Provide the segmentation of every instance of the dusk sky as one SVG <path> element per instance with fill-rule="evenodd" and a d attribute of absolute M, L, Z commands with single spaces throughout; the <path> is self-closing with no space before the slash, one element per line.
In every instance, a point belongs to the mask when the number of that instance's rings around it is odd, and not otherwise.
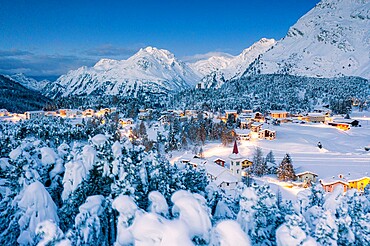
<path fill-rule="evenodd" d="M 88 1 L 2 0 L 0 6 L 0 73 L 8 74 L 22 72 L 27 75 L 42 78 L 53 78 L 83 65 L 91 66 L 101 58 L 125 59 L 134 54 L 140 47 L 153 46 L 166 49 L 174 53 L 179 59 L 192 60 L 195 54 L 204 54 L 210 52 L 225 52 L 235 55 L 263 37 L 279 39 L 285 35 L 289 27 L 319 2 L 318 0 L 287 0 L 203 1 L 96 1 L 92 0 Z"/>

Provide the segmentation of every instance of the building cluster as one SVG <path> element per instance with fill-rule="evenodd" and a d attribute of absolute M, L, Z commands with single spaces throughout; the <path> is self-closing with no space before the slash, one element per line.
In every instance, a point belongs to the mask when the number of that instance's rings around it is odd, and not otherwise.
<path fill-rule="evenodd" d="M 296 181 L 300 182 L 299 185 L 305 188 L 309 187 L 312 183 L 316 183 L 318 182 L 322 185 L 323 189 L 327 192 L 331 192 L 340 185 L 345 193 L 349 189 L 356 189 L 360 192 L 363 192 L 365 188 L 370 182 L 370 178 L 366 173 L 365 175 L 356 173 L 348 173 L 347 175 L 339 174 L 338 176 L 334 176 L 327 178 L 322 179 L 318 179 L 318 175 L 310 171 L 306 171 L 301 173 L 296 174 L 297 178 Z"/>
<path fill-rule="evenodd" d="M 116 108 L 104 108 L 99 110 L 87 109 L 83 110 L 77 109 L 59 109 L 55 111 L 27 111 L 22 114 L 8 112 L 6 109 L 0 109 L 0 117 L 1 117 L 5 118 L 3 120 L 9 119 L 10 121 L 12 117 L 17 117 L 20 119 L 34 119 L 46 117 L 51 117 L 74 118 L 97 117 L 105 116 L 104 115 L 116 112 Z"/>
<path fill-rule="evenodd" d="M 354 173 L 348 173 L 347 175 L 339 174 L 338 176 L 334 176 L 329 178 L 323 179 L 320 180 L 321 185 L 323 186 L 324 190 L 328 192 L 331 192 L 337 187 L 341 185 L 345 193 L 348 189 L 356 189 L 361 192 L 363 192 L 365 188 L 369 183 L 370 182 L 370 178 L 367 174 L 365 175 Z"/>
<path fill-rule="evenodd" d="M 201 158 L 196 155 L 186 155 L 181 157 L 177 162 L 177 164 L 190 165 L 196 168 L 200 166 L 204 167 L 205 170 L 210 181 L 214 182 L 218 187 L 225 189 L 234 189 L 238 183 L 242 181 L 242 177 L 247 175 L 246 169 L 252 165 L 252 162 L 240 154 L 236 141 L 235 140 L 234 145 L 232 152 L 227 159 L 222 158 L 218 157 L 212 157 L 207 159 Z"/>
<path fill-rule="evenodd" d="M 240 181 L 241 182 L 243 177 L 249 177 L 248 170 L 252 165 L 254 163 L 240 153 L 236 142 L 235 140 L 232 152 L 226 159 L 218 157 L 202 158 L 196 155 L 185 155 L 179 158 L 174 164 L 190 165 L 195 168 L 202 167 L 205 169 L 208 179 L 219 187 L 228 190 L 234 189 Z M 318 183 L 322 185 L 323 189 L 327 192 L 332 192 L 337 186 L 342 186 L 345 193 L 349 189 L 356 189 L 360 192 L 363 192 L 365 188 L 370 182 L 370 178 L 367 174 L 365 175 L 350 173 L 346 175 L 341 174 L 336 177 L 334 176 L 330 178 L 320 179 L 318 178 L 318 174 L 308 171 L 304 171 L 296 174 L 296 180 L 292 183 L 292 187 L 295 186 L 306 188 L 310 187 L 314 183 Z"/>

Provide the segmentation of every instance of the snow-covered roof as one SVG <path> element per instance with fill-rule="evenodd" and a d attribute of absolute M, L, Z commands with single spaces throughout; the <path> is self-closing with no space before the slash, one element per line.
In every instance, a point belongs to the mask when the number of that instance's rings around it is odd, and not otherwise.
<path fill-rule="evenodd" d="M 216 156 L 213 156 L 211 159 L 214 161 L 220 160 L 225 161 L 226 161 L 224 158 Z"/>
<path fill-rule="evenodd" d="M 228 114 L 236 114 L 237 112 L 237 110 L 225 110 L 225 113 Z"/>
<path fill-rule="evenodd" d="M 354 122 L 354 121 L 358 121 L 353 119 L 347 119 L 341 118 L 339 119 L 334 119 L 334 123 L 346 123 L 350 124 Z"/>
<path fill-rule="evenodd" d="M 241 113 L 239 116 L 239 118 L 242 118 L 240 119 L 245 118 L 252 118 L 252 114 L 250 113 Z"/>
<path fill-rule="evenodd" d="M 305 172 L 297 173 L 296 176 L 301 176 L 307 174 L 311 174 L 315 176 L 317 176 L 319 175 L 310 171 L 303 171 Z"/>
<path fill-rule="evenodd" d="M 340 174 L 340 175 L 328 178 L 322 179 L 321 180 L 324 185 L 333 184 L 333 183 L 342 182 L 348 185 L 349 182 L 353 182 L 358 181 L 365 178 L 369 178 L 370 179 L 369 175 L 366 172 L 365 175 L 361 173 L 349 173 L 345 175 Z"/>
<path fill-rule="evenodd" d="M 253 122 L 251 126 L 256 127 L 258 127 L 263 125 L 263 123 L 259 122 Z"/>
<path fill-rule="evenodd" d="M 233 153 L 229 155 L 229 159 L 237 160 L 238 159 L 243 159 L 243 157 L 240 153 L 234 154 L 236 153 Z"/>
<path fill-rule="evenodd" d="M 307 115 L 310 117 L 324 117 L 326 116 L 321 113 L 308 113 Z"/>
<path fill-rule="evenodd" d="M 330 177 L 322 179 L 320 179 L 320 182 L 324 185 L 331 185 L 337 183 L 342 183 L 348 185 L 349 185 L 348 181 L 346 179 L 337 177 L 333 176 L 335 177 Z"/>
<path fill-rule="evenodd" d="M 218 186 L 225 182 L 226 183 L 238 183 L 239 181 L 237 177 L 236 177 L 228 171 L 226 172 L 221 173 L 219 177 L 214 181 Z"/>
<path fill-rule="evenodd" d="M 360 180 L 364 178 L 370 178 L 368 174 L 366 172 L 365 176 L 364 174 L 356 173 L 350 173 L 346 175 L 345 174 L 345 178 L 349 181 L 347 182 L 352 182 Z"/>
<path fill-rule="evenodd" d="M 240 135 L 248 135 L 250 132 L 250 130 L 246 129 L 234 129 L 235 134 Z"/>
<path fill-rule="evenodd" d="M 126 122 L 131 121 L 131 122 L 135 121 L 131 118 L 122 118 L 119 120 Z"/>
<path fill-rule="evenodd" d="M 289 113 L 287 111 L 283 110 L 271 110 L 270 113 L 273 114 L 273 113 L 276 114 L 280 114 Z"/>
<path fill-rule="evenodd" d="M 212 176 L 217 179 L 223 172 L 229 172 L 228 169 L 225 168 L 214 163 L 207 163 L 205 166 L 206 172 Z"/>
<path fill-rule="evenodd" d="M 35 114 L 37 114 L 35 113 L 40 114 L 46 112 L 41 110 L 40 110 L 38 111 L 27 111 L 24 113 Z"/>

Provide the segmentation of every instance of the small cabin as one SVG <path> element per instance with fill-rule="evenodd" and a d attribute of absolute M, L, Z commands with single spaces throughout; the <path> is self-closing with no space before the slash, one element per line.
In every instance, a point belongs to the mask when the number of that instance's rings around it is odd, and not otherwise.
<path fill-rule="evenodd" d="M 45 116 L 49 117 L 53 117 L 57 116 L 57 112 L 55 111 L 45 111 Z"/>
<path fill-rule="evenodd" d="M 119 123 L 123 126 L 127 125 L 131 125 L 134 124 L 134 120 L 131 118 L 121 118 L 123 119 L 119 119 Z"/>
<path fill-rule="evenodd" d="M 262 128 L 263 123 L 261 123 L 255 122 L 251 124 L 250 127 L 251 132 L 255 132 L 258 133 Z"/>
<path fill-rule="evenodd" d="M 348 130 L 350 129 L 350 125 L 346 123 L 333 122 L 329 122 L 328 125 L 335 127 L 341 130 Z"/>
<path fill-rule="evenodd" d="M 358 191 L 363 192 L 365 188 L 369 183 L 370 181 L 370 177 L 366 175 L 354 174 L 348 174 L 346 177 L 348 181 L 349 185 L 349 188 L 357 189 Z"/>
<path fill-rule="evenodd" d="M 248 141 L 250 138 L 250 130 L 244 129 L 234 129 L 233 132 L 233 134 L 238 141 Z"/>
<path fill-rule="evenodd" d="M 263 114 L 259 112 L 254 112 L 252 116 L 253 116 L 253 121 L 258 122 L 264 122 L 265 120 L 265 118 Z"/>
<path fill-rule="evenodd" d="M 215 163 L 220 166 L 225 167 L 226 160 L 225 162 L 225 160 L 220 158 L 216 158 L 215 160 L 214 158 L 214 163 Z"/>
<path fill-rule="evenodd" d="M 317 123 L 321 123 L 325 122 L 325 115 L 324 115 L 321 113 L 308 113 L 307 116 L 307 120 L 308 122 Z"/>
<path fill-rule="evenodd" d="M 86 109 L 82 114 L 86 117 L 92 117 L 94 115 L 95 111 L 92 109 Z"/>
<path fill-rule="evenodd" d="M 286 119 L 288 117 L 288 113 L 287 111 L 279 110 L 271 110 L 270 113 L 270 117 L 274 119 Z"/>
<path fill-rule="evenodd" d="M 25 112 L 25 115 L 26 119 L 32 119 L 41 118 L 45 116 L 45 111 L 29 111 Z"/>
<path fill-rule="evenodd" d="M 225 118 L 228 119 L 230 115 L 233 115 L 234 116 L 234 120 L 236 120 L 238 116 L 237 110 L 225 110 Z"/>
<path fill-rule="evenodd" d="M 296 174 L 297 178 L 297 181 L 304 182 L 309 182 L 307 181 L 313 182 L 317 182 L 317 179 L 318 175 L 314 173 L 309 171 L 304 171 L 306 172 L 303 172 Z"/>
<path fill-rule="evenodd" d="M 81 116 L 83 112 L 79 110 L 75 109 L 69 109 L 67 110 L 66 111 L 66 117 L 71 118 L 75 118 Z"/>
<path fill-rule="evenodd" d="M 336 188 L 339 186 L 341 186 L 345 193 L 349 188 L 349 184 L 342 174 L 341 174 L 337 176 L 339 177 L 332 176 L 334 177 L 323 179 L 321 179 L 320 182 L 326 192 L 332 192 Z"/>
<path fill-rule="evenodd" d="M 7 109 L 0 109 L 0 117 L 7 116 L 9 115 L 9 113 Z"/>
<path fill-rule="evenodd" d="M 267 129 L 263 129 L 258 132 L 258 138 L 261 139 L 274 140 L 276 137 L 276 131 L 271 130 Z"/>
<path fill-rule="evenodd" d="M 323 189 L 327 192 L 333 192 L 336 187 L 341 186 L 343 187 L 344 192 L 346 192 L 348 190 L 349 186 L 348 182 L 338 180 L 328 183 L 322 183 Z"/>

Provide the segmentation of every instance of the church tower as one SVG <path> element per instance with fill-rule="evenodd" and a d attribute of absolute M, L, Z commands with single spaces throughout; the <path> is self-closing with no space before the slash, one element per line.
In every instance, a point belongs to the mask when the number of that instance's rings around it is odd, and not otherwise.
<path fill-rule="evenodd" d="M 229 155 L 230 163 L 230 170 L 233 175 L 238 178 L 239 181 L 241 181 L 242 175 L 242 164 L 243 158 L 240 154 L 238 148 L 237 143 L 235 140 L 232 154 Z"/>

